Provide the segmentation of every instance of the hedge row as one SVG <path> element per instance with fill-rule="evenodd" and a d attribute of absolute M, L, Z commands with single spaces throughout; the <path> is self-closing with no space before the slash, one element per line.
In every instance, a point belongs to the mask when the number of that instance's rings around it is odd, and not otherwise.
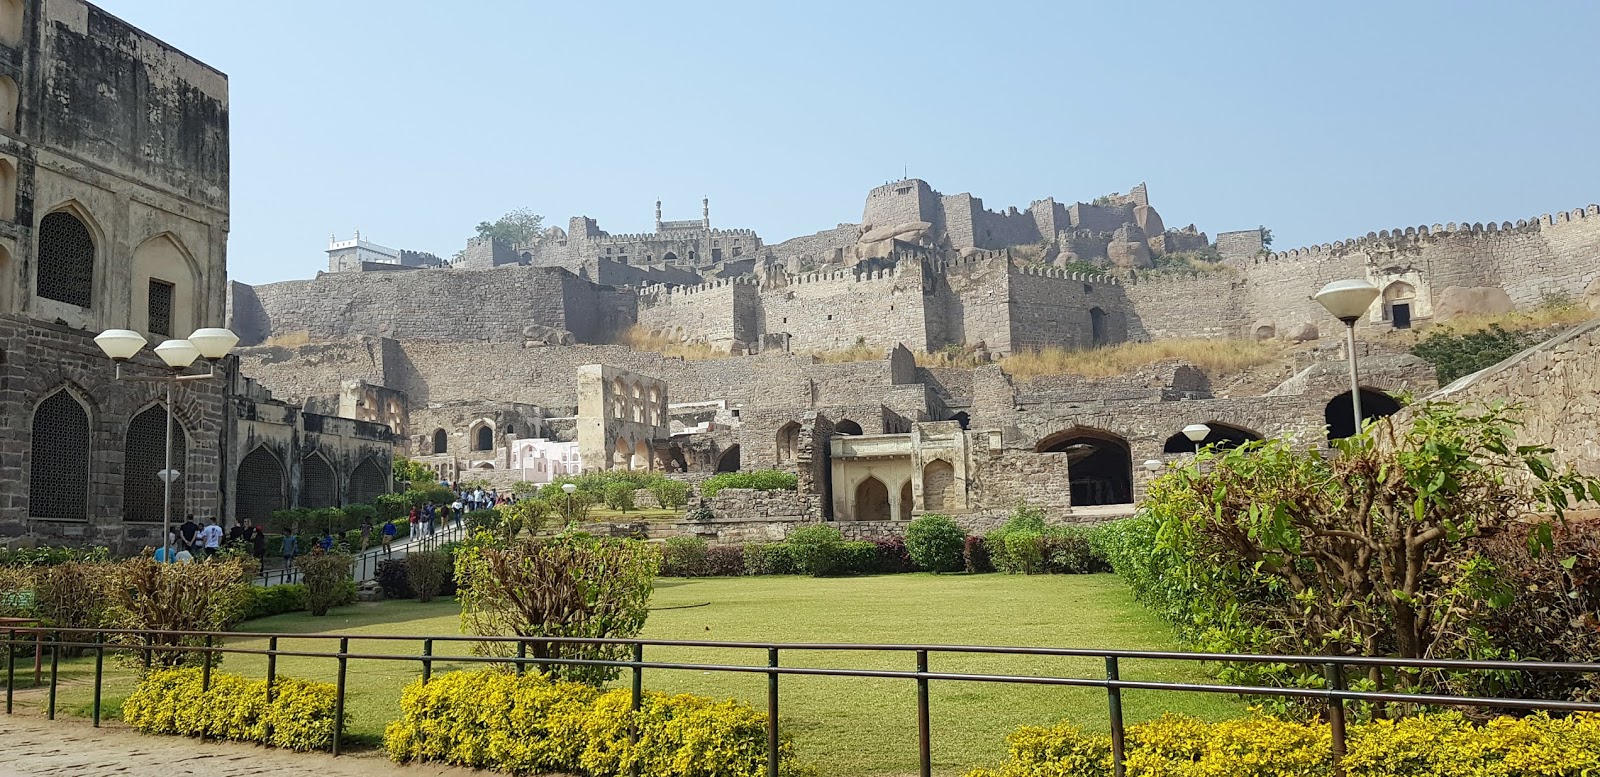
<path fill-rule="evenodd" d="M 1573 777 L 1600 773 L 1600 715 L 1586 713 L 1555 719 L 1542 713 L 1525 718 L 1499 717 L 1479 726 L 1455 712 L 1353 723 L 1347 731 L 1347 754 L 1342 763 L 1347 777 Z M 1130 726 L 1126 732 L 1125 761 L 1127 777 L 1332 777 L 1331 732 L 1326 724 L 1294 722 L 1263 716 L 1212 723 L 1169 714 L 1155 721 Z M 1008 737 L 1008 758 L 999 767 L 974 769 L 965 777 L 1112 777 L 1110 736 L 1084 733 L 1066 722 L 1050 727 L 1023 727 Z"/>
<path fill-rule="evenodd" d="M 797 574 L 810 574 L 817 576 L 891 574 L 917 571 L 903 540 L 895 538 L 845 542 L 841 539 L 836 545 L 830 546 L 820 555 L 816 552 L 796 554 L 796 546 L 789 542 L 755 543 L 739 546 L 711 546 L 699 537 L 674 537 L 664 542 L 660 575 L 671 577 L 713 577 Z"/>
<path fill-rule="evenodd" d="M 735 700 L 717 702 L 703 697 L 646 692 L 639 711 L 631 712 L 631 695 L 626 689 L 603 692 L 587 684 L 551 681 L 538 674 L 519 676 L 503 670 L 445 672 L 425 684 L 415 681 L 404 690 L 401 701 L 402 718 L 387 725 L 384 745 L 395 762 L 437 761 L 514 773 L 563 772 L 603 777 L 621 777 L 636 768 L 642 777 L 757 777 L 765 773 L 767 751 L 766 716 Z M 808 773 L 796 761 L 792 745 L 786 738 L 779 744 L 780 773 L 787 776 Z M 630 727 L 637 725 L 639 741 L 630 743 Z"/>
<path fill-rule="evenodd" d="M 149 674 L 122 704 L 123 721 L 145 733 L 191 735 L 254 742 L 296 750 L 326 749 L 331 746 L 335 715 L 336 687 L 332 684 L 311 682 L 280 676 L 275 681 L 269 703 L 266 680 L 251 680 L 235 674 L 213 673 L 208 690 L 204 690 L 201 668 L 160 670 Z"/>

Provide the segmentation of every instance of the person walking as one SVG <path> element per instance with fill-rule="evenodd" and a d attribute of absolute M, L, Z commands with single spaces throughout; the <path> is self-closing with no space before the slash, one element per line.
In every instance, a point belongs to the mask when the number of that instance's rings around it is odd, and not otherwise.
<path fill-rule="evenodd" d="M 283 565 L 285 570 L 292 570 L 295 558 L 298 554 L 298 538 L 296 529 L 291 527 L 282 542 L 282 549 Z"/>
<path fill-rule="evenodd" d="M 267 540 L 265 531 L 261 525 L 257 525 L 253 529 L 249 531 L 253 555 L 259 563 L 264 564 L 267 547 Z"/>
<path fill-rule="evenodd" d="M 364 518 L 360 530 L 360 550 L 363 552 L 368 548 L 373 526 L 370 518 Z"/>
<path fill-rule="evenodd" d="M 332 552 L 335 542 L 330 530 L 325 530 L 323 537 L 319 540 L 318 545 L 323 552 Z"/>
<path fill-rule="evenodd" d="M 219 553 L 224 535 L 224 531 L 217 522 L 216 517 L 211 517 L 201 533 L 203 550 L 206 558 L 214 557 Z"/>
<path fill-rule="evenodd" d="M 391 545 L 398 532 L 396 524 L 392 520 L 384 523 L 382 530 L 382 547 L 386 556 L 392 555 Z"/>

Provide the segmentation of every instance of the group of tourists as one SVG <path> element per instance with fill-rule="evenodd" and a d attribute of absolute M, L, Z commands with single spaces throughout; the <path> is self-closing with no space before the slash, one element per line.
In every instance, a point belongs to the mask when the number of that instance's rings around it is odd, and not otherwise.
<path fill-rule="evenodd" d="M 266 532 L 262 526 L 236 525 L 225 533 L 215 517 L 207 519 L 204 525 L 196 521 L 194 515 L 188 515 L 183 523 L 171 530 L 164 546 L 155 550 L 153 556 L 158 562 L 177 563 L 188 563 L 217 556 L 226 548 L 236 548 L 261 560 L 266 556 Z"/>

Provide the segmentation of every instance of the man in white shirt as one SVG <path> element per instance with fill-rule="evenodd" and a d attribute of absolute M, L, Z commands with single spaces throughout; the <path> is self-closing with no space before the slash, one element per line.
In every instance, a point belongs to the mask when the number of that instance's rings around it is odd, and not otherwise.
<path fill-rule="evenodd" d="M 204 551 L 207 557 L 215 556 L 219 552 L 224 533 L 213 516 L 201 532 Z"/>

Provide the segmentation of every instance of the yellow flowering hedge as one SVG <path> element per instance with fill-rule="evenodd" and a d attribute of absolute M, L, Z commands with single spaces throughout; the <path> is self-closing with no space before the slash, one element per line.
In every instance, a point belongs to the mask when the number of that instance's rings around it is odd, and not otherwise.
<path fill-rule="evenodd" d="M 418 681 L 405 688 L 401 699 L 402 718 L 389 724 L 384 739 L 389 756 L 397 762 L 436 761 L 521 774 L 565 772 L 604 777 L 628 775 L 637 762 L 644 777 L 758 777 L 766 773 L 766 716 L 743 704 L 689 695 L 644 694 L 639 712 L 632 712 L 629 690 L 601 691 L 587 684 L 554 680 L 532 673 L 522 676 L 492 669 L 438 674 L 425 685 Z M 791 743 L 785 738 L 780 745 L 781 773 L 787 777 L 811 774 L 797 763 Z M 637 722 L 639 742 L 629 743 L 630 725 Z"/>
<path fill-rule="evenodd" d="M 1580 714 L 1558 719 L 1539 714 L 1523 718 L 1500 717 L 1480 726 L 1455 713 L 1439 713 L 1392 720 L 1378 720 L 1349 726 L 1344 764 L 1348 777 L 1589 777 L 1600 774 L 1600 715 Z M 1283 721 L 1264 715 L 1215 723 L 1170 714 L 1151 722 L 1128 727 L 1125 758 L 1128 777 L 1326 777 L 1331 775 L 1331 735 L 1326 724 Z M 1008 757 L 999 767 L 974 769 L 965 777 L 1111 777 L 1110 737 L 1085 733 L 1066 722 L 1050 727 L 1023 727 L 1008 737 Z"/>
<path fill-rule="evenodd" d="M 267 681 L 250 679 L 235 674 L 213 673 L 209 690 L 202 691 L 202 670 L 198 668 L 159 670 L 149 673 L 122 705 L 123 721 L 145 733 L 191 735 L 204 734 L 213 738 L 255 742 L 296 750 L 328 749 L 331 745 L 335 718 L 336 688 L 333 684 L 312 682 L 278 676 L 274 685 L 272 703 L 267 702 Z"/>

